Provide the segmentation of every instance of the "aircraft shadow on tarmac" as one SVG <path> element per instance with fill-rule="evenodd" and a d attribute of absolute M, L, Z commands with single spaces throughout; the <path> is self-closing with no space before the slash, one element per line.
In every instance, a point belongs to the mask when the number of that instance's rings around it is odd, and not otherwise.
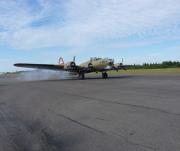
<path fill-rule="evenodd" d="M 126 75 L 121 76 L 123 75 L 119 76 L 111 76 L 113 77 L 109 76 L 107 79 L 103 79 L 102 77 L 97 76 L 91 77 L 87 77 L 83 80 L 82 80 L 77 77 L 73 77 L 65 79 L 54 79 L 40 80 L 41 81 L 73 81 L 78 80 L 79 81 L 94 80 L 107 80 L 120 79 L 133 78 L 138 76 Z"/>

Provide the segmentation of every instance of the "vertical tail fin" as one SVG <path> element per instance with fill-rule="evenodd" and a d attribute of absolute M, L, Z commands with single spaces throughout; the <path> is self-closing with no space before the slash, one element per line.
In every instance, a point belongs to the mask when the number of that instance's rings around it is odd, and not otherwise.
<path fill-rule="evenodd" d="M 59 65 L 64 65 L 64 61 L 62 57 L 60 57 L 59 60 Z"/>

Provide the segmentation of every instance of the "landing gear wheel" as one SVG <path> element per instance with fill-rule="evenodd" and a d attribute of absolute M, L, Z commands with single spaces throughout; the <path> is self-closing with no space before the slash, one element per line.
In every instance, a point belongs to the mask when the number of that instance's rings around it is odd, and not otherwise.
<path fill-rule="evenodd" d="M 104 79 L 108 78 L 108 74 L 105 72 L 103 73 L 102 74 L 102 78 Z"/>
<path fill-rule="evenodd" d="M 84 81 L 85 75 L 84 73 L 80 73 L 79 76 L 79 77 L 82 81 L 83 79 Z"/>

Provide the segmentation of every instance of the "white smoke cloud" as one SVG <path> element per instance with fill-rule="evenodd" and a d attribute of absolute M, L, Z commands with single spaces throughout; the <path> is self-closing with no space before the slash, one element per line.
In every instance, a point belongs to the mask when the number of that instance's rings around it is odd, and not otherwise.
<path fill-rule="evenodd" d="M 63 71 L 59 71 L 43 70 L 34 70 L 30 71 L 26 71 L 18 73 L 17 74 L 17 78 L 15 78 L 19 81 L 32 81 L 45 80 L 49 80 L 53 79 L 54 80 L 65 79 L 72 78 L 72 76 L 70 76 L 68 72 Z"/>

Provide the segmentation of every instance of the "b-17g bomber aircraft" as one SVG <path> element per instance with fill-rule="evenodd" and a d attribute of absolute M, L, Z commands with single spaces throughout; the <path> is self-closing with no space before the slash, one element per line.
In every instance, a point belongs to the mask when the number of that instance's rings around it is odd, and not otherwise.
<path fill-rule="evenodd" d="M 102 74 L 102 78 L 106 79 L 108 76 L 107 71 L 114 70 L 118 71 L 119 70 L 124 69 L 122 70 L 126 70 L 126 66 L 123 65 L 123 63 L 120 63 L 114 64 L 114 60 L 113 59 L 105 58 L 101 58 L 93 57 L 95 58 L 90 58 L 90 60 L 79 65 L 76 65 L 75 60 L 75 56 L 73 60 L 74 61 L 72 61 L 65 63 L 64 62 L 63 58 L 60 58 L 59 60 L 59 64 L 55 65 L 51 64 L 38 64 L 22 63 L 18 63 L 14 64 L 14 66 L 19 67 L 31 68 L 42 69 L 54 70 L 67 71 L 74 75 L 79 75 L 80 80 L 81 79 L 84 79 L 86 73 L 97 72 L 95 73 L 101 72 Z"/>

